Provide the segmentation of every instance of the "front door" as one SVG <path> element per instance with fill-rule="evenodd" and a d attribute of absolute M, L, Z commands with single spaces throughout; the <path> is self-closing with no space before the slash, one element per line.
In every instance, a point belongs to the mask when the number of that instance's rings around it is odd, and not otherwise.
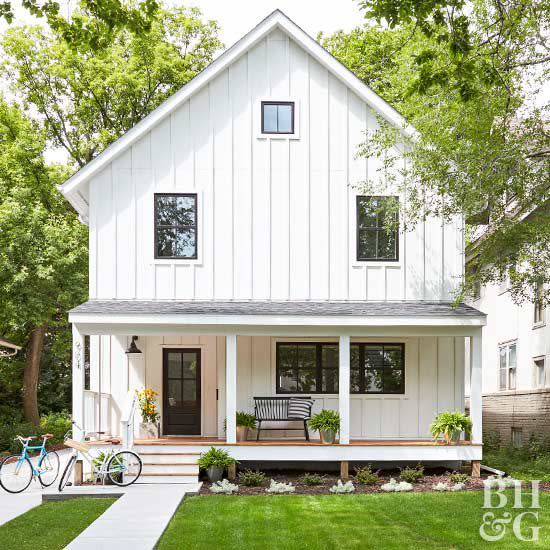
<path fill-rule="evenodd" d="M 163 349 L 163 435 L 201 435 L 201 382 L 200 349 Z"/>

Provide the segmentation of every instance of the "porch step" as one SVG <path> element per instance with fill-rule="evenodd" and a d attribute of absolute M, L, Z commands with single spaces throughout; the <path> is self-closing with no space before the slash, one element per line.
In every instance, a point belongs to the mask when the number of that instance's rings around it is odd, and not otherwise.
<path fill-rule="evenodd" d="M 199 466 L 195 463 L 163 463 L 155 462 L 157 463 L 144 462 L 143 464 L 142 475 L 161 475 L 159 474 L 174 475 L 178 474 L 183 475 L 193 475 L 198 476 L 199 472 Z"/>
<path fill-rule="evenodd" d="M 194 474 L 188 473 L 190 474 L 164 473 L 166 474 L 158 473 L 142 473 L 140 477 L 136 483 L 141 484 L 194 484 L 198 483 L 198 473 Z"/>
<path fill-rule="evenodd" d="M 201 453 L 193 452 L 180 452 L 172 447 L 168 449 L 160 447 L 145 447 L 137 444 L 134 448 L 142 458 L 143 464 L 142 473 L 138 482 L 143 484 L 156 483 L 198 483 L 199 469 L 197 462 Z"/>

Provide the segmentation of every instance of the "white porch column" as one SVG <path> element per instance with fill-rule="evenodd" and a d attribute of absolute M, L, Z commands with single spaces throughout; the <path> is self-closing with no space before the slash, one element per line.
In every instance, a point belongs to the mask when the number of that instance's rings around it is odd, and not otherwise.
<path fill-rule="evenodd" d="M 472 422 L 472 443 L 482 443 L 482 328 L 476 330 L 470 338 L 470 415 Z"/>
<path fill-rule="evenodd" d="M 350 432 L 350 336 L 340 336 L 339 343 L 339 402 L 340 424 L 340 444 L 349 444 Z"/>
<path fill-rule="evenodd" d="M 72 351 L 72 419 L 78 426 L 73 425 L 73 439 L 79 440 L 82 436 L 82 430 L 86 430 L 84 423 L 84 385 L 85 381 L 84 362 L 84 337 L 75 324 L 72 327 L 73 344 Z"/>
<path fill-rule="evenodd" d="M 233 334 L 226 336 L 226 443 L 236 443 L 236 408 L 237 394 L 236 390 L 237 370 L 237 336 Z"/>

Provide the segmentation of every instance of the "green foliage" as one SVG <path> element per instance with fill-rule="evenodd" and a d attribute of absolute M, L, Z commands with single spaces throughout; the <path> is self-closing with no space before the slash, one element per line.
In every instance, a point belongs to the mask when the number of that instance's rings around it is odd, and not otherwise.
<path fill-rule="evenodd" d="M 378 472 L 373 472 L 371 465 L 355 469 L 355 478 L 358 483 L 364 485 L 373 485 L 377 483 L 379 479 Z"/>
<path fill-rule="evenodd" d="M 37 427 L 27 422 L 4 423 L 0 424 L 0 453 L 6 452 L 17 453 L 21 450 L 21 445 L 19 441 L 14 440 L 16 435 L 29 436 L 39 436 L 46 433 L 51 433 L 54 437 L 48 440 L 47 447 L 58 445 L 63 443 L 65 434 L 72 428 L 70 414 L 66 413 L 51 413 L 42 417 L 40 421 L 40 426 Z M 36 439 L 37 444 L 41 443 L 41 439 Z"/>
<path fill-rule="evenodd" d="M 301 480 L 305 485 L 312 486 L 317 486 L 322 485 L 325 481 L 325 476 L 314 473 L 312 474 L 307 472 L 302 476 Z"/>
<path fill-rule="evenodd" d="M 415 467 L 406 467 L 400 470 L 400 479 L 406 482 L 411 483 L 415 483 L 424 477 L 424 468 L 419 464 Z"/>
<path fill-rule="evenodd" d="M 247 427 L 253 429 L 256 427 L 256 419 L 254 415 L 246 412 L 241 411 L 237 411 L 236 416 L 236 425 L 240 427 Z"/>
<path fill-rule="evenodd" d="M 340 416 L 338 412 L 333 410 L 327 409 L 323 409 L 318 413 L 312 416 L 309 422 L 310 427 L 314 430 L 319 431 L 331 431 L 338 433 L 340 426 Z"/>
<path fill-rule="evenodd" d="M 483 446 L 484 452 L 488 452 L 490 453 L 498 451 L 501 447 L 501 439 L 500 432 L 496 430 L 492 430 L 483 433 Z"/>
<path fill-rule="evenodd" d="M 238 479 L 239 483 L 245 486 L 249 486 L 256 487 L 261 486 L 266 480 L 266 475 L 262 472 L 258 470 L 255 471 L 250 469 L 246 469 L 238 474 Z"/>
<path fill-rule="evenodd" d="M 148 34 L 144 36 L 132 34 L 123 28 L 116 30 L 109 48 L 93 53 L 85 47 L 74 50 L 54 34 L 40 27 L 14 27 L 6 31 L 3 41 L 3 71 L 16 98 L 37 113 L 51 143 L 65 150 L 76 166 L 80 167 L 91 160 L 111 143 L 126 132 L 209 64 L 222 44 L 217 37 L 218 27 L 213 21 L 202 22 L 200 10 L 193 8 L 175 7 L 159 11 Z"/>
<path fill-rule="evenodd" d="M 231 457 L 227 450 L 211 447 L 208 451 L 202 453 L 197 462 L 201 469 L 207 469 L 211 467 L 225 468 L 237 462 L 234 458 Z"/>
<path fill-rule="evenodd" d="M 540 480 L 546 482 L 550 482 L 550 451 L 544 452 L 535 458 L 530 457 L 528 449 L 526 448 L 519 449 L 511 447 L 505 447 L 496 451 L 488 452 L 484 450 L 483 463 L 489 466 L 506 472 L 506 474 L 516 479 L 527 480 Z"/>
<path fill-rule="evenodd" d="M 535 460 L 546 455 L 550 454 L 550 442 L 549 438 L 536 433 L 531 433 L 528 441 L 526 447 L 527 454 L 530 459 Z"/>
<path fill-rule="evenodd" d="M 467 440 L 469 439 L 472 426 L 471 418 L 464 413 L 457 411 L 453 412 L 445 411 L 438 414 L 430 426 L 430 432 L 435 439 L 437 439 L 443 435 L 446 442 L 450 442 L 451 438 L 458 432 L 465 432 Z"/>
<path fill-rule="evenodd" d="M 454 484 L 458 483 L 465 484 L 469 481 L 470 477 L 467 474 L 458 472 L 454 472 L 450 474 L 450 479 Z"/>

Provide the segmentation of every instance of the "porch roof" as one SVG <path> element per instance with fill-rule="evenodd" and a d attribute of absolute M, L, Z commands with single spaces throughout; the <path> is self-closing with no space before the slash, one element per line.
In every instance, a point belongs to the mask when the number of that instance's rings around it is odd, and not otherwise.
<path fill-rule="evenodd" d="M 401 334 L 441 334 L 456 335 L 469 334 L 485 324 L 486 315 L 463 303 L 453 308 L 449 302 L 290 302 L 268 301 L 193 301 L 91 300 L 69 311 L 69 320 L 86 334 L 150 335 L 157 334 L 208 334 L 217 335 L 238 334 L 284 336 L 299 334 L 305 336 L 336 336 L 343 334 L 356 336 Z"/>

